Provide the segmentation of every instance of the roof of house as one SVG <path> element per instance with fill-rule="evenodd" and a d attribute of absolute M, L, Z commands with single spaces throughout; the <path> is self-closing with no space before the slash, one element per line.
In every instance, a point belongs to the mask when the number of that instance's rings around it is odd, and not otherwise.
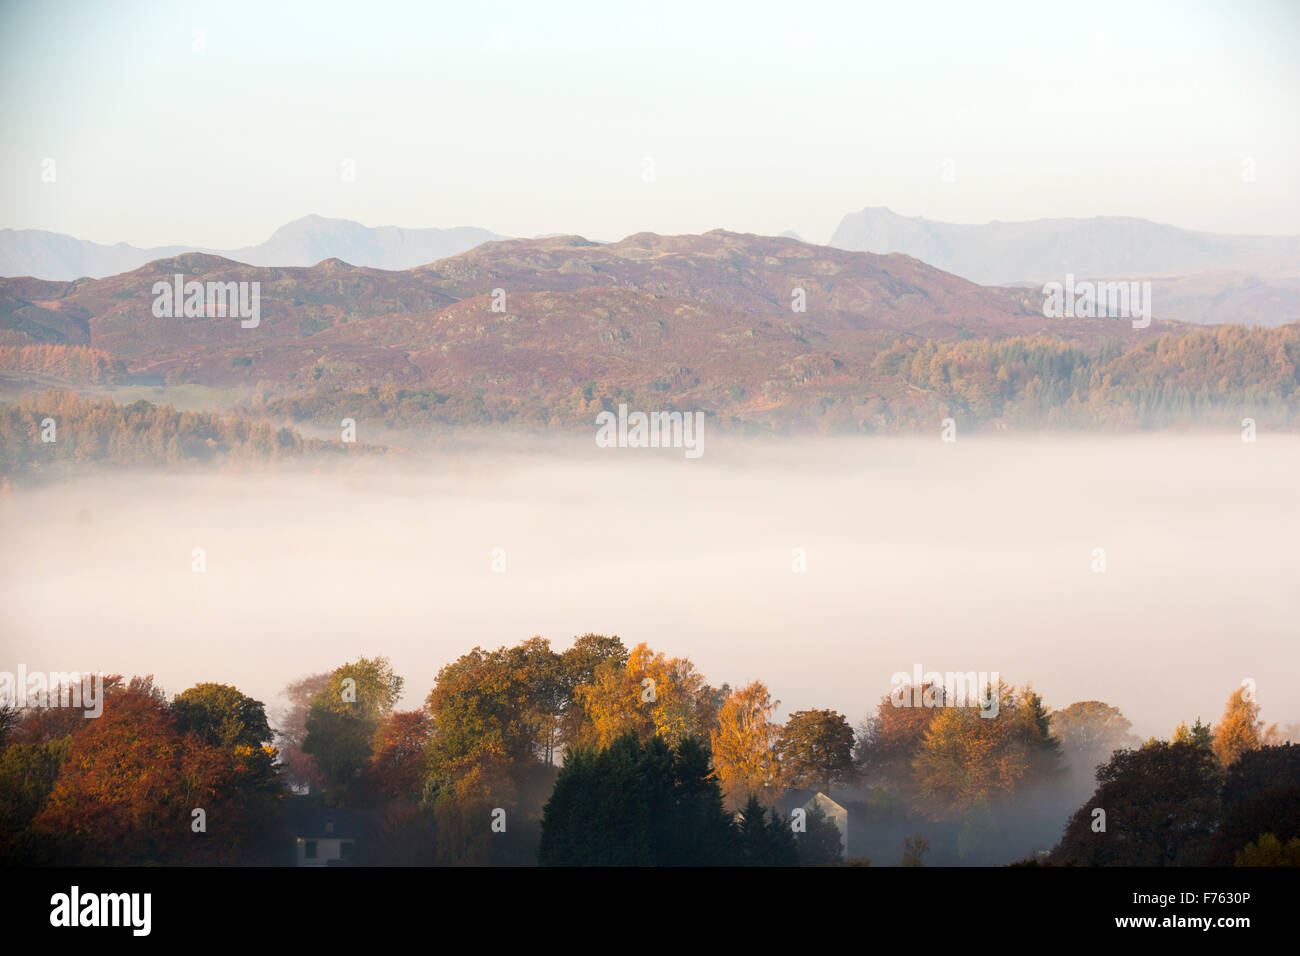
<path fill-rule="evenodd" d="M 781 810 L 787 814 L 797 808 L 805 807 L 819 794 L 841 809 L 845 809 L 844 801 L 836 799 L 835 795 L 844 796 L 844 791 L 832 790 L 828 792 L 817 789 L 799 789 L 787 791 L 780 800 Z"/>

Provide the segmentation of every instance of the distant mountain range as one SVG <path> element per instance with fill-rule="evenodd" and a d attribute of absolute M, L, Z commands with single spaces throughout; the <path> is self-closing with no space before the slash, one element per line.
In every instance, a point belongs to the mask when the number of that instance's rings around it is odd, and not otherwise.
<path fill-rule="evenodd" d="M 885 208 L 867 208 L 844 217 L 830 241 L 831 248 L 878 254 L 902 253 L 957 276 L 985 286 L 1039 286 L 1072 273 L 1079 279 L 1143 279 L 1151 282 L 1155 317 L 1202 324 L 1282 325 L 1300 319 L 1300 237 L 1232 236 L 1190 231 L 1135 218 L 1049 219 L 1014 223 L 958 224 L 901 216 Z M 476 227 L 408 229 L 375 226 L 311 215 L 282 226 L 265 243 L 228 251 L 188 246 L 138 248 L 121 243 L 108 246 L 40 230 L 0 230 L 0 275 L 61 281 L 106 277 L 133 271 L 150 262 L 198 251 L 249 265 L 273 267 L 307 267 L 333 258 L 354 266 L 399 271 L 429 264 L 505 237 Z M 778 237 L 803 241 L 795 232 L 785 231 Z"/>
<path fill-rule="evenodd" d="M 17 392 L 60 383 L 110 387 L 196 386 L 244 403 L 268 419 L 333 427 L 346 416 L 422 434 L 438 424 L 588 427 L 602 408 L 693 409 L 740 428 L 870 431 L 933 427 L 948 415 L 1013 428 L 1038 424 L 1158 427 L 1209 412 L 1234 425 L 1245 416 L 1288 427 L 1300 410 L 1300 324 L 1276 330 L 1230 328 L 1211 332 L 1157 319 L 1144 328 L 1116 318 L 1045 318 L 1039 289 L 981 286 L 905 255 L 851 252 L 789 239 L 716 230 L 702 235 L 637 234 L 609 244 L 574 236 L 493 241 L 416 268 L 391 272 L 328 259 L 309 267 L 257 267 L 201 252 L 169 257 L 113 277 L 60 282 L 28 278 L 0 279 L 0 383 Z M 183 319 L 155 306 L 155 286 L 170 290 L 178 273 L 191 282 L 259 284 L 260 317 L 254 328 L 204 308 Z"/>
<path fill-rule="evenodd" d="M 61 282 L 23 278 L 0 279 L 0 326 L 7 344 L 43 343 L 90 346 L 119 356 L 158 359 L 226 345 L 263 348 L 321 337 L 340 344 L 378 343 L 404 352 L 444 344 L 458 315 L 474 330 L 467 341 L 504 348 L 526 339 L 539 348 L 604 352 L 607 358 L 675 340 L 670 360 L 685 364 L 705 357 L 691 340 L 716 326 L 736 327 L 733 334 L 756 342 L 768 327 L 797 349 L 816 348 L 814 340 L 833 333 L 890 332 L 942 338 L 1033 333 L 1060 324 L 1042 317 L 1039 296 L 1027 291 L 984 288 L 907 257 L 851 253 L 783 238 L 716 232 L 672 237 L 643 232 L 614 243 L 597 243 L 578 236 L 488 242 L 455 256 L 403 271 L 383 271 L 329 258 L 308 267 L 254 267 L 211 254 L 188 253 L 154 261 L 131 271 L 102 279 Z M 179 273 L 188 279 L 259 282 L 263 320 L 253 337 L 236 322 L 159 319 L 152 314 L 153 284 Z M 1126 334 L 1129 323 L 1100 319 L 1076 321 L 1069 330 L 1074 335 Z M 505 311 L 491 308 L 493 289 L 506 293 Z M 585 316 L 576 326 L 567 317 Z"/>
<path fill-rule="evenodd" d="M 880 206 L 844 216 L 829 245 L 842 249 L 878 253 L 902 252 L 957 275 L 985 285 L 1037 283 L 1063 276 L 1068 271 L 1080 276 L 1112 277 L 1141 276 L 1179 276 L 1208 271 L 1241 271 L 1264 275 L 1300 276 L 1300 236 L 1235 236 L 1189 231 L 1136 218 L 1047 219 L 1013 223 L 958 224 L 901 216 Z"/>
<path fill-rule="evenodd" d="M 831 238 L 832 247 L 880 254 L 903 253 L 983 285 L 1038 284 L 1063 280 L 1067 273 L 1090 279 L 1150 279 L 1156 316 L 1200 323 L 1265 325 L 1276 326 L 1300 319 L 1300 236 L 1234 236 L 1190 231 L 1135 218 L 1047 219 L 1013 223 L 958 224 L 901 216 L 881 206 L 846 215 Z"/>
<path fill-rule="evenodd" d="M 512 409 L 557 409 L 593 386 L 715 410 L 783 407 L 826 394 L 861 396 L 873 356 L 901 336 L 950 341 L 1055 333 L 1093 344 L 1112 338 L 1128 343 L 1150 340 L 1172 325 L 1157 323 L 1142 331 L 1114 319 L 1046 320 L 1036 291 L 981 287 L 905 256 L 855 253 L 779 238 L 716 231 L 702 235 L 662 236 L 644 232 L 607 245 L 575 236 L 489 242 L 435 263 L 403 271 L 382 271 L 328 259 L 309 267 L 254 267 L 209 254 L 189 253 L 149 263 L 131 272 L 96 280 L 0 279 L 0 347 L 88 346 L 124 365 L 125 380 L 298 394 L 389 385 L 506 403 Z M 235 319 L 158 318 L 153 311 L 155 282 L 171 283 L 176 274 L 206 282 L 259 282 L 261 323 L 251 330 Z"/>
<path fill-rule="evenodd" d="M 389 270 L 403 270 L 461 253 L 484 242 L 505 238 L 490 231 L 473 227 L 405 229 L 391 226 L 367 227 L 355 222 L 310 215 L 281 226 L 264 244 L 223 251 L 192 246 L 138 248 L 123 243 L 104 245 L 40 230 L 0 229 L 0 275 L 66 281 L 82 278 L 101 278 L 134 270 L 152 261 L 193 252 L 214 254 L 237 262 L 261 266 L 310 266 L 333 257 L 354 265 Z"/>

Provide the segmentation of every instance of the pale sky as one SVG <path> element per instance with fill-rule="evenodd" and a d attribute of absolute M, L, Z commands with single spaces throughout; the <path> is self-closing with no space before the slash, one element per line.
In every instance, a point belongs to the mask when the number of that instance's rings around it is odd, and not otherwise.
<path fill-rule="evenodd" d="M 738 3 L 478 2 L 474 3 L 22 2 L 0 0 L 0 227 L 47 229 L 97 241 L 234 247 L 260 242 L 281 224 L 309 213 L 407 227 L 474 225 L 511 235 L 569 232 L 610 240 L 635 232 L 794 231 L 824 243 L 844 214 L 868 206 L 956 222 L 1129 214 L 1194 229 L 1243 233 L 1300 234 L 1300 64 L 1300 4 L 1292 0 L 1210 3 Z M 355 182 L 343 181 L 346 160 L 354 162 Z M 55 182 L 41 181 L 52 158 Z"/>

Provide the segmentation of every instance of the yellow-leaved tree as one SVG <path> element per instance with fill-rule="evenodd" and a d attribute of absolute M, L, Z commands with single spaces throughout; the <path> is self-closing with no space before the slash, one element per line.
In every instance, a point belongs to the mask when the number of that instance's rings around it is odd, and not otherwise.
<path fill-rule="evenodd" d="M 1223 717 L 1214 730 L 1213 750 L 1221 765 L 1227 767 L 1248 751 L 1259 749 L 1263 745 L 1276 742 L 1276 725 L 1265 730 L 1263 722 L 1259 720 L 1260 707 L 1254 698 L 1253 687 L 1244 683 L 1229 697 Z"/>
<path fill-rule="evenodd" d="M 922 812 L 940 820 L 954 813 L 963 814 L 988 802 L 1012 796 L 1021 785 L 1047 781 L 1056 772 L 1059 759 L 1059 742 L 1050 735 L 1048 714 L 1040 697 L 1027 687 L 1022 691 L 999 680 L 988 692 L 997 695 L 998 708 L 963 706 L 944 707 L 937 711 L 912 762 Z"/>
<path fill-rule="evenodd" d="M 781 726 L 770 720 L 780 701 L 773 701 L 766 686 L 761 681 L 755 681 L 727 695 L 721 706 L 711 740 L 714 768 L 722 788 L 726 807 L 733 811 L 745 805 L 751 795 L 769 803 L 778 793 L 782 785 L 777 749 Z"/>
<path fill-rule="evenodd" d="M 575 700 L 583 709 L 583 720 L 578 741 L 583 745 L 604 749 L 627 731 L 635 731 L 642 740 L 659 735 L 672 747 L 689 735 L 708 741 L 727 688 L 717 689 L 710 687 L 688 658 L 671 658 L 651 651 L 644 642 L 631 650 L 625 663 L 609 661 L 597 667 L 591 683 L 575 688 Z"/>

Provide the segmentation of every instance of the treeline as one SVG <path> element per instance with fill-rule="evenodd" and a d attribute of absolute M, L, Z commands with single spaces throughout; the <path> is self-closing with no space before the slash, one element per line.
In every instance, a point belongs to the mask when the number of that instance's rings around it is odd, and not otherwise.
<path fill-rule="evenodd" d="M 942 418 L 953 417 L 966 428 L 1127 430 L 1187 426 L 1240 427 L 1242 418 L 1253 418 L 1260 426 L 1293 429 L 1300 424 L 1300 323 L 1271 329 L 1229 326 L 1168 335 L 1127 348 L 1114 339 L 1092 348 L 1049 337 L 947 341 L 901 337 L 850 372 L 853 363 L 827 354 L 818 358 L 836 369 L 829 379 L 744 381 L 637 385 L 598 380 L 558 389 L 539 382 L 529 395 L 481 388 L 460 392 L 386 384 L 346 390 L 334 389 L 257 400 L 250 412 L 279 420 L 335 425 L 343 416 L 395 429 L 506 425 L 524 428 L 591 428 L 596 415 L 624 403 L 633 408 L 704 410 L 716 427 L 746 433 L 816 430 L 841 433 L 933 432 Z"/>
<path fill-rule="evenodd" d="M 1201 425 L 1238 428 L 1245 417 L 1264 427 L 1293 429 L 1300 425 L 1300 322 L 1277 328 L 1216 327 L 1163 336 L 1127 347 L 1115 338 L 1093 347 L 1050 336 L 955 341 L 902 337 L 851 354 L 832 350 L 799 356 L 778 374 L 737 367 L 730 379 L 703 382 L 688 369 L 671 366 L 654 382 L 550 380 L 542 373 L 495 388 L 479 375 L 460 388 L 398 387 L 390 383 L 282 394 L 260 394 L 249 399 L 245 417 L 336 426 L 344 417 L 391 429 L 446 427 L 591 428 L 597 413 L 618 408 L 704 410 L 716 427 L 744 432 L 801 431 L 888 433 L 934 430 L 940 418 L 955 417 L 964 428 L 1128 430 Z M 126 372 L 122 361 L 96 349 L 79 346 L 0 346 L 0 368 L 40 373 L 84 383 L 110 383 Z"/>
<path fill-rule="evenodd" d="M 249 409 L 252 414 L 297 422 L 336 425 L 345 417 L 394 429 L 436 426 L 486 426 L 509 423 L 522 426 L 547 424 L 550 417 L 542 405 L 531 406 L 507 396 L 478 393 L 463 394 L 422 387 L 400 388 L 387 384 L 349 390 L 333 389 L 292 396 L 274 397 L 255 401 Z"/>
<path fill-rule="evenodd" d="M 116 675 L 105 678 L 102 715 L 91 719 L 76 707 L 0 708 L 0 863 L 11 865 L 51 865 L 266 864 L 284 862 L 281 847 L 289 837 L 282 818 L 283 783 L 263 705 L 224 685 L 200 684 L 169 702 L 149 677 L 125 681 Z"/>
<path fill-rule="evenodd" d="M 689 661 L 590 633 L 558 653 L 541 637 L 494 650 L 474 649 L 441 669 L 421 708 L 396 710 L 405 683 L 385 658 L 362 658 L 286 687 L 289 708 L 273 741 L 263 705 L 229 686 L 202 683 L 169 701 L 150 681 L 113 678 L 98 720 L 66 707 L 0 710 L 0 860 L 9 864 L 292 862 L 295 820 L 308 808 L 337 808 L 365 821 L 354 862 L 389 865 L 784 865 L 845 862 L 893 865 L 1010 863 L 1101 865 L 1293 865 L 1300 861 L 1300 748 L 1283 741 L 1296 733 L 1264 726 L 1250 690 L 1232 693 L 1219 725 L 1179 725 L 1168 740 L 1138 741 L 1118 709 L 1094 700 L 1051 711 L 1034 691 L 999 682 L 977 703 L 949 700 L 938 684 L 886 694 L 856 729 L 833 709 L 802 709 L 781 723 L 766 685 L 711 686 Z M 847 811 L 847 835 L 820 808 L 831 804 Z"/>
<path fill-rule="evenodd" d="M 115 381 L 126 374 L 126 362 L 93 347 L 40 344 L 42 345 L 0 346 L 0 369 L 44 374 L 77 383 L 107 384 Z"/>
<path fill-rule="evenodd" d="M 345 416 L 394 430 L 436 427 L 480 427 L 504 425 L 520 428 L 594 427 L 595 416 L 602 410 L 615 409 L 620 401 L 634 408 L 667 408 L 670 404 L 660 391 L 587 384 L 570 389 L 568 394 L 536 395 L 526 400 L 482 388 L 463 394 L 425 387 L 399 387 L 389 384 L 346 390 L 338 389 L 259 399 L 249 405 L 250 414 L 297 422 L 335 425 Z"/>
<path fill-rule="evenodd" d="M 921 420 L 929 427 L 936 414 L 1023 427 L 1145 428 L 1198 423 L 1239 425 L 1243 416 L 1276 425 L 1294 426 L 1300 416 L 1300 323 L 1279 328 L 1257 329 L 1230 326 L 1166 336 L 1126 350 L 1112 340 L 1094 351 L 1046 337 L 954 342 L 905 340 L 896 343 L 873 359 L 872 369 L 928 394 Z M 916 415 L 902 414 L 903 422 Z"/>
<path fill-rule="evenodd" d="M 77 465 L 151 466 L 217 462 L 265 463 L 312 454 L 362 453 L 374 451 L 374 447 L 308 439 L 292 428 L 275 426 L 235 412 L 223 414 L 179 410 L 141 400 L 125 405 L 108 400 L 85 399 L 70 391 L 50 390 L 39 396 L 28 396 L 11 405 L 0 405 L 0 478 L 15 480 L 64 474 Z"/>

